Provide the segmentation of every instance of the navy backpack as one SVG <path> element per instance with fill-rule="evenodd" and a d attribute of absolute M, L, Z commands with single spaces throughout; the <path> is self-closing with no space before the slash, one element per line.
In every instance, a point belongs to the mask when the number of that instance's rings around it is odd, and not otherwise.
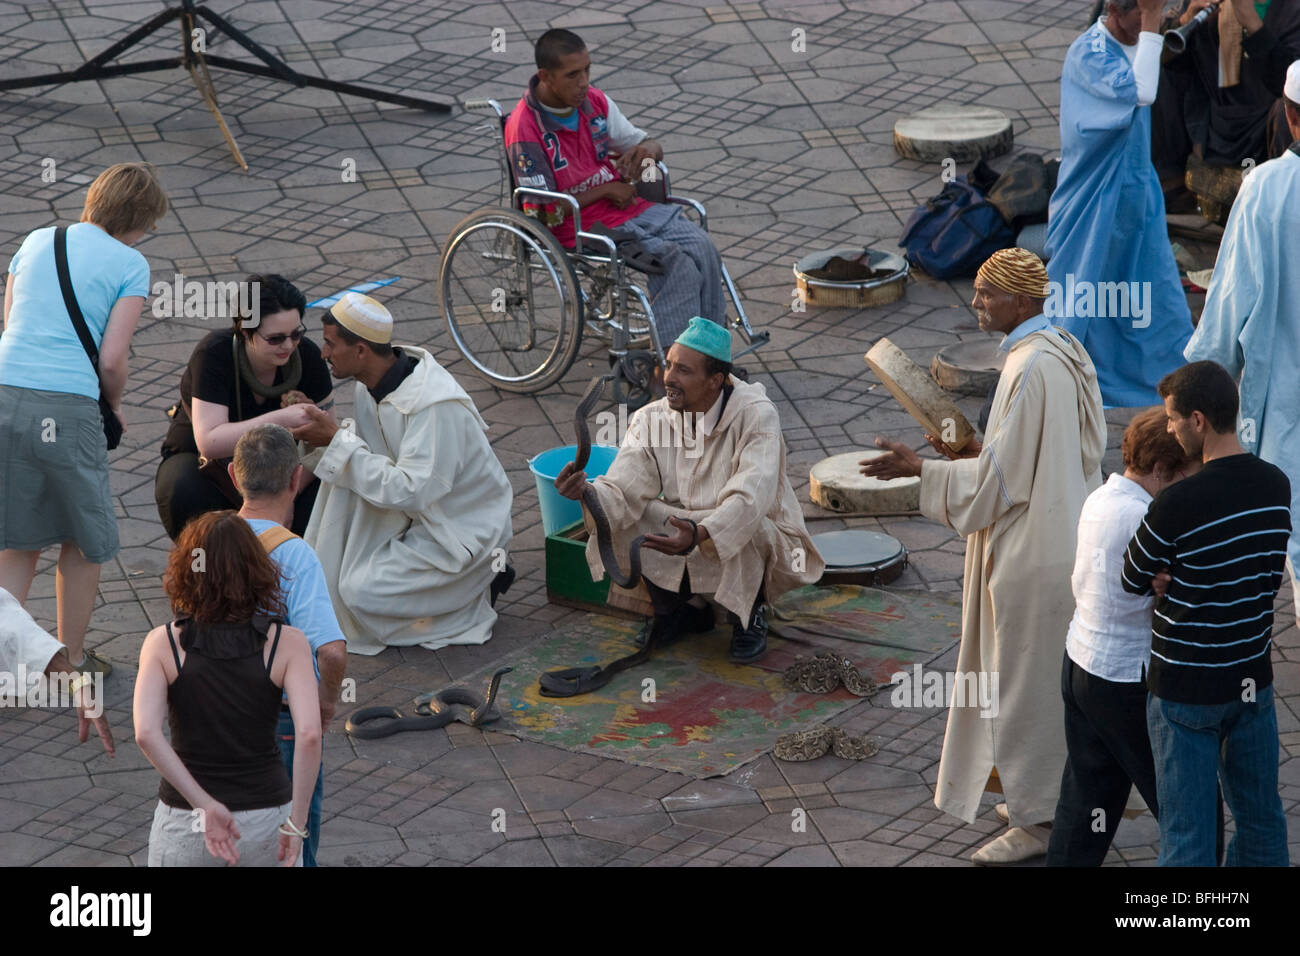
<path fill-rule="evenodd" d="M 960 175 L 945 185 L 942 192 L 917 209 L 907 223 L 899 243 L 909 263 L 938 280 L 973 275 L 992 253 L 1014 245 L 1016 233 L 996 206 L 989 202 L 982 191 L 969 183 L 965 175 Z"/>

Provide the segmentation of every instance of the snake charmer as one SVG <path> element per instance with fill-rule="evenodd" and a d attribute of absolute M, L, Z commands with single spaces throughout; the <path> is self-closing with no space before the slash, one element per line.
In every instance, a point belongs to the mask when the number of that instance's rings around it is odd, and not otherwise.
<path fill-rule="evenodd" d="M 560 495 L 580 501 L 587 487 L 593 489 L 610 527 L 616 553 L 626 556 L 631 540 L 643 534 L 642 577 L 655 611 L 637 641 L 643 643 L 655 628 L 655 645 L 661 647 L 691 633 L 705 633 L 714 627 L 709 598 L 725 609 L 732 624 L 730 659 L 741 664 L 758 660 L 766 650 L 767 625 L 762 606 L 790 589 L 817 581 L 825 567 L 809 535 L 786 470 L 786 451 L 777 409 L 761 384 L 742 382 L 731 374 L 731 334 L 724 327 L 697 315 L 669 349 L 665 369 L 665 397 L 635 412 L 611 469 L 588 486 L 585 473 L 567 464 L 555 481 Z M 605 573 L 594 534 L 588 544 L 587 559 L 594 579 Z M 590 531 L 594 526 L 590 509 L 583 510 Z"/>

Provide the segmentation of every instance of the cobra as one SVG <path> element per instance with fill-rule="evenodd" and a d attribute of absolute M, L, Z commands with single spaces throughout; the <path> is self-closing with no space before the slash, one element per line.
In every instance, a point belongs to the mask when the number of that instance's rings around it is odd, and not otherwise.
<path fill-rule="evenodd" d="M 644 646 L 633 654 L 618 659 L 604 666 L 584 666 L 549 671 L 539 677 L 540 694 L 549 697 L 570 697 L 589 693 L 604 686 L 618 673 L 647 661 L 655 651 L 657 629 L 651 629 Z M 614 552 L 612 536 L 608 519 L 591 484 L 584 483 L 581 499 L 595 523 L 598 548 L 602 563 L 611 581 L 623 588 L 634 588 L 641 580 L 641 563 L 640 552 L 646 536 L 641 534 L 631 542 L 629 550 L 629 573 L 624 575 Z M 574 422 L 577 444 L 574 462 L 574 474 L 581 472 L 588 461 L 591 447 L 587 419 L 611 374 L 593 379 L 576 408 Z"/>
<path fill-rule="evenodd" d="M 641 534 L 630 543 L 628 575 L 623 574 L 614 550 L 610 525 L 594 487 L 589 482 L 584 484 L 581 499 L 591 515 L 595 525 L 598 548 L 602 563 L 611 581 L 624 589 L 636 587 L 641 578 L 641 559 L 640 552 L 646 536 Z M 613 380 L 614 376 L 606 375 L 593 378 L 575 411 L 574 425 L 577 441 L 577 447 L 574 460 L 574 473 L 581 472 L 588 462 L 591 448 L 590 435 L 587 420 L 593 408 L 599 399 L 606 382 Z"/>

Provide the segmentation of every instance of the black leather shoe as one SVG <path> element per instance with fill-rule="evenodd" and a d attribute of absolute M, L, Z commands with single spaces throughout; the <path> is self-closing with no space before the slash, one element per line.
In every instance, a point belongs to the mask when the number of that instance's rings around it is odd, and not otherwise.
<path fill-rule="evenodd" d="M 637 647 L 644 647 L 651 628 L 657 626 L 663 629 L 656 642 L 656 646 L 662 648 L 676 643 L 689 634 L 706 633 L 714 628 L 713 613 L 711 607 L 697 608 L 687 602 L 670 614 L 648 619 L 634 638 L 634 642 Z"/>
<path fill-rule="evenodd" d="M 765 609 L 761 604 L 755 611 L 748 627 L 742 629 L 738 620 L 733 626 L 733 633 L 729 653 L 730 661 L 737 663 L 751 663 L 761 658 L 766 651 L 766 638 L 768 627 L 765 617 Z"/>

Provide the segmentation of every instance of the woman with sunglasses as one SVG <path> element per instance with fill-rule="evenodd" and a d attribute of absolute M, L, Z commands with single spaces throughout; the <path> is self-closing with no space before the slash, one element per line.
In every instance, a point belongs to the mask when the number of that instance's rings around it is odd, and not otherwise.
<path fill-rule="evenodd" d="M 308 403 L 328 409 L 333 382 L 318 346 L 304 335 L 305 296 L 282 275 L 266 274 L 247 276 L 248 291 L 239 297 L 244 302 L 258 301 L 258 312 L 243 315 L 237 308 L 233 329 L 211 332 L 199 342 L 180 381 L 180 402 L 170 411 L 172 423 L 162 447 L 163 458 L 155 478 L 155 497 L 161 522 L 174 541 L 189 520 L 206 512 L 240 507 L 242 501 L 225 470 L 240 436 L 260 424 L 277 424 L 292 429 L 311 421 L 305 409 Z M 295 501 L 291 530 L 300 535 L 304 531 L 320 484 L 315 479 L 302 490 Z"/>

